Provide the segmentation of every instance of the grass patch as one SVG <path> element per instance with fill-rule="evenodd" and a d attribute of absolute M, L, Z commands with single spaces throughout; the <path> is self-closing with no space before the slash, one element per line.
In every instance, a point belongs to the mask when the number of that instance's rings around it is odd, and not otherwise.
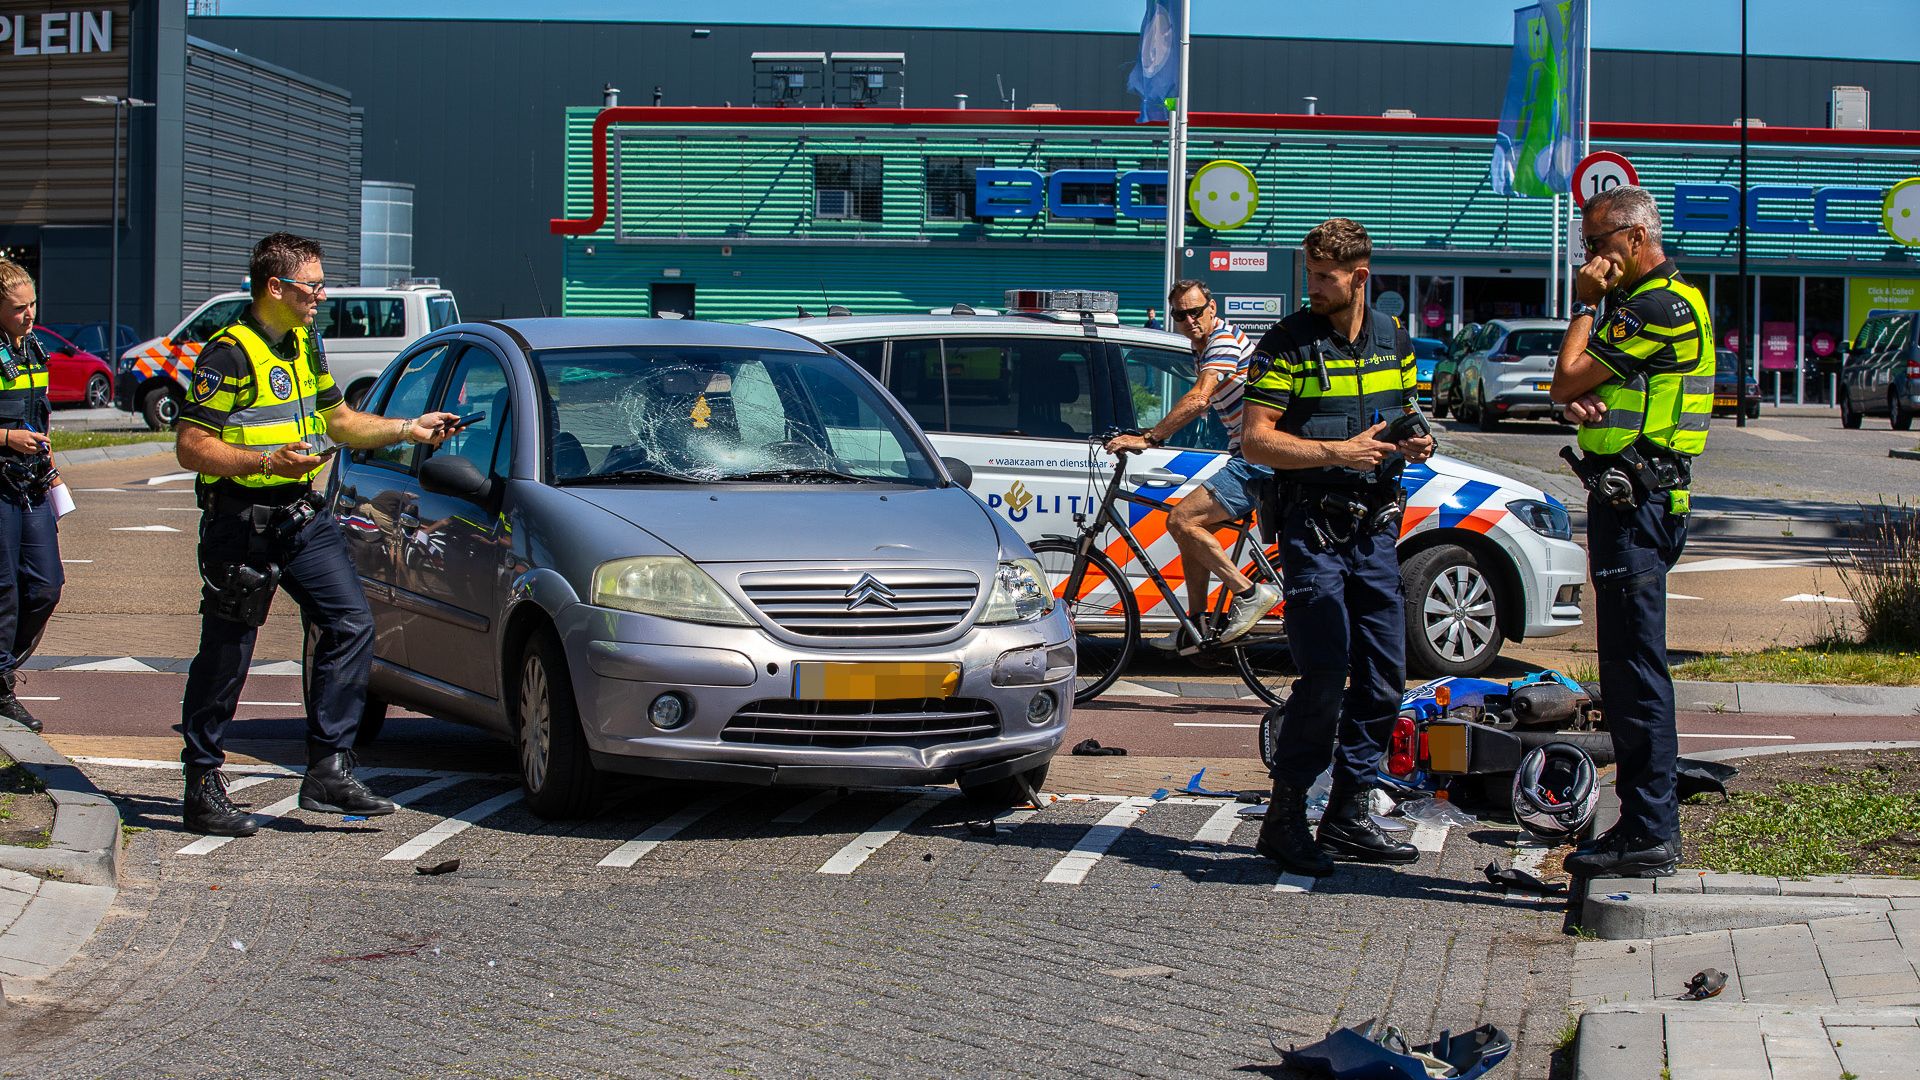
<path fill-rule="evenodd" d="M 80 449 L 145 443 L 171 442 L 175 436 L 170 432 L 153 432 L 149 431 L 129 432 L 74 430 L 63 430 L 57 427 L 49 435 L 54 453 Z"/>
<path fill-rule="evenodd" d="M 1920 876 L 1920 796 L 1910 779 L 1914 761 L 1882 758 L 1857 767 L 1834 764 L 1820 766 L 1814 780 L 1781 780 L 1769 790 L 1735 791 L 1730 803 L 1718 806 L 1692 846 L 1700 864 L 1719 872 L 1795 877 L 1823 874 L 1875 873 Z"/>
<path fill-rule="evenodd" d="M 1833 641 L 1804 647 L 1779 647 L 1750 652 L 1703 656 L 1672 667 L 1674 678 L 1700 681 L 1721 682 L 1751 681 L 1805 684 L 1920 686 L 1920 651 Z"/>

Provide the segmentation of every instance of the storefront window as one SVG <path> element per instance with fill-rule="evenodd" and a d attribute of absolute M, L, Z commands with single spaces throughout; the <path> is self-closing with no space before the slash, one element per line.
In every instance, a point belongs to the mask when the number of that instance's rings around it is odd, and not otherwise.
<path fill-rule="evenodd" d="M 1463 298 L 1462 317 L 1469 322 L 1486 322 L 1494 319 L 1540 317 L 1545 315 L 1546 283 L 1543 277 L 1511 275 L 1495 276 L 1467 276 L 1462 279 Z"/>
<path fill-rule="evenodd" d="M 1759 378 L 1762 396 L 1776 403 L 1792 399 L 1799 384 L 1800 338 L 1798 323 L 1799 278 L 1795 277 L 1768 276 L 1760 278 L 1757 349 L 1761 372 Z"/>
<path fill-rule="evenodd" d="M 1802 371 L 1802 384 L 1805 401 L 1826 404 L 1835 403 L 1834 384 L 1843 354 L 1842 346 L 1845 336 L 1845 280 L 1840 278 L 1809 278 L 1805 279 L 1805 315 L 1802 344 L 1805 361 Z"/>

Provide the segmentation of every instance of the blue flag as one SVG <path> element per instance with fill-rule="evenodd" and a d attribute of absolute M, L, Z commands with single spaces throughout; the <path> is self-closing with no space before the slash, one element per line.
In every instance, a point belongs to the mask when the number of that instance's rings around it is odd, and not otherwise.
<path fill-rule="evenodd" d="M 1166 101 L 1178 94 L 1179 76 L 1178 66 L 1179 12 L 1176 0 L 1147 0 L 1146 11 L 1142 21 L 1138 60 L 1127 81 L 1128 89 L 1141 98 L 1141 109 L 1137 124 L 1169 120 Z"/>
<path fill-rule="evenodd" d="M 1569 191 L 1583 125 L 1586 0 L 1543 0 L 1515 11 L 1514 51 L 1490 168 L 1490 184 L 1498 194 L 1543 197 Z"/>

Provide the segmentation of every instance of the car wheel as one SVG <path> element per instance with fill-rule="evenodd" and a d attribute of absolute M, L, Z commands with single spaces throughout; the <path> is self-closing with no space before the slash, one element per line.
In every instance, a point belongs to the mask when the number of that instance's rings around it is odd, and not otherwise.
<path fill-rule="evenodd" d="M 144 420 L 152 431 L 168 431 L 179 417 L 179 402 L 167 385 L 155 385 L 143 393 L 140 400 L 140 407 Z"/>
<path fill-rule="evenodd" d="M 1840 400 L 1840 410 L 1842 427 L 1846 429 L 1858 429 L 1862 426 L 1863 415 L 1853 408 L 1850 394 L 1843 389 Z"/>
<path fill-rule="evenodd" d="M 1897 394 L 1889 393 L 1889 416 L 1892 429 L 1902 431 L 1910 430 L 1914 417 L 1913 411 L 1905 406 L 1903 401 Z"/>
<path fill-rule="evenodd" d="M 1435 419 L 1445 419 L 1448 413 L 1447 396 L 1443 394 L 1441 384 L 1436 380 L 1434 387 L 1431 407 L 1432 415 Z"/>
<path fill-rule="evenodd" d="M 97 372 L 89 378 L 86 386 L 85 401 L 86 407 L 95 409 L 109 407 L 112 402 L 112 384 L 107 375 Z"/>
<path fill-rule="evenodd" d="M 349 407 L 357 410 L 362 408 L 375 380 L 371 379 L 364 379 L 351 386 L 344 396 L 344 401 Z"/>
<path fill-rule="evenodd" d="M 365 698 L 354 741 L 356 747 L 370 747 L 381 737 L 390 706 L 369 693 Z M 311 677 L 314 652 L 317 647 L 318 631 L 303 616 L 301 689 L 303 710 L 309 718 L 313 714 Z"/>
<path fill-rule="evenodd" d="M 528 807 L 543 818 L 568 818 L 582 816 L 594 806 L 599 795 L 600 775 L 591 763 L 561 645 L 549 630 L 534 634 L 524 654 L 514 698 L 516 732 L 522 781 Z"/>
<path fill-rule="evenodd" d="M 1757 420 L 1760 415 L 1760 406 L 1758 402 L 1754 402 L 1747 407 L 1747 419 L 1752 420 Z"/>
<path fill-rule="evenodd" d="M 1489 408 L 1484 397 L 1484 387 L 1476 401 L 1475 418 L 1479 428 L 1484 432 L 1494 432 L 1499 429 L 1501 418 L 1497 411 Z"/>
<path fill-rule="evenodd" d="M 973 784 L 962 779 L 959 786 L 969 800 L 981 806 L 997 809 L 1026 804 L 1029 790 L 1038 795 L 1048 774 L 1050 762 L 1022 772 L 996 780 Z"/>
<path fill-rule="evenodd" d="M 1497 585 L 1473 552 L 1455 544 L 1442 544 L 1417 553 L 1401 566 L 1407 631 L 1409 669 L 1425 677 L 1476 675 L 1490 666 L 1499 653 L 1504 637 Z"/>

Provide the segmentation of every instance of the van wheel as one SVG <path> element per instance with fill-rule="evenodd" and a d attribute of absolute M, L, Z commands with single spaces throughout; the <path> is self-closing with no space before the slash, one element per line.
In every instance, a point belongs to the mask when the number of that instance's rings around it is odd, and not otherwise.
<path fill-rule="evenodd" d="M 371 747 L 381 737 L 388 714 L 389 704 L 369 694 L 365 698 L 354 741 L 355 748 Z M 303 616 L 302 621 L 301 690 L 303 711 L 309 718 L 313 715 L 311 675 L 314 653 L 317 647 L 318 631 Z"/>
<path fill-rule="evenodd" d="M 1020 773 L 996 780 L 969 785 L 964 779 L 960 781 L 960 787 L 969 800 L 984 808 L 1000 809 L 1027 804 L 1029 787 L 1037 796 L 1045 781 L 1050 766 L 1050 762 Z"/>
<path fill-rule="evenodd" d="M 144 392 L 140 399 L 140 410 L 147 425 L 153 431 L 168 431 L 178 419 L 180 406 L 170 387 L 166 385 L 155 385 Z"/>
<path fill-rule="evenodd" d="M 543 818 L 573 818 L 585 815 L 598 800 L 601 776 L 591 763 L 561 645 L 550 630 L 536 633 L 528 642 L 514 696 L 516 732 L 523 786 L 528 807 Z"/>
<path fill-rule="evenodd" d="M 1481 567 L 1474 553 L 1456 544 L 1441 544 L 1417 553 L 1401 566 L 1410 670 L 1426 677 L 1476 675 L 1488 668 L 1497 656 L 1504 640 L 1499 598 L 1493 577 Z"/>
<path fill-rule="evenodd" d="M 1892 429 L 1902 431 L 1910 430 L 1914 417 L 1913 411 L 1906 407 L 1900 396 L 1896 393 L 1889 393 L 1889 415 Z"/>
<path fill-rule="evenodd" d="M 1840 410 L 1842 427 L 1846 429 L 1858 429 L 1862 426 L 1863 415 L 1855 410 L 1852 404 L 1850 393 L 1843 390 L 1840 401 Z"/>

